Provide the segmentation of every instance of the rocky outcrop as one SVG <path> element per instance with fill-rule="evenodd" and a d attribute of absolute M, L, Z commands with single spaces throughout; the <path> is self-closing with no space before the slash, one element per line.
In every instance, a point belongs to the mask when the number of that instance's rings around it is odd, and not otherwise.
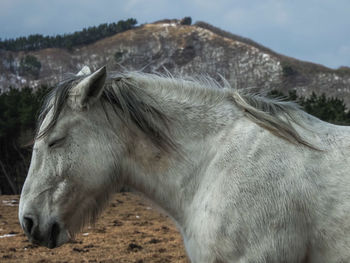
<path fill-rule="evenodd" d="M 198 23 L 194 25 L 184 25 L 176 20 L 168 20 L 144 25 L 134 29 L 121 33 L 86 46 L 76 47 L 71 50 L 59 49 L 47 49 L 31 52 L 20 52 L 0 51 L 0 88 L 3 90 L 11 86 L 18 88 L 25 86 L 30 86 L 34 88 L 42 84 L 53 85 L 64 77 L 64 73 L 71 72 L 77 72 L 84 64 L 96 69 L 104 64 L 111 70 L 142 70 L 148 72 L 162 72 L 166 70 L 175 75 L 208 75 L 218 79 L 223 75 L 235 88 L 246 88 L 257 90 L 277 89 L 283 91 L 295 89 L 299 95 L 308 96 L 313 91 L 319 94 L 324 92 L 329 96 L 336 96 L 345 100 L 346 104 L 350 107 L 350 71 L 347 67 L 340 70 L 333 70 L 320 65 L 304 62 L 278 54 L 250 40 L 228 33 L 204 23 Z M 23 74 L 20 69 L 23 58 L 28 55 L 35 56 L 41 64 L 39 77 Z"/>

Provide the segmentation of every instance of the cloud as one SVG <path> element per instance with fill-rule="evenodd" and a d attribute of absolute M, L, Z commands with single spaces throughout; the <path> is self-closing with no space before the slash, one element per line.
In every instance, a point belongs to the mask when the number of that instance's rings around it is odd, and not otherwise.
<path fill-rule="evenodd" d="M 350 65 L 346 47 L 350 46 L 350 35 L 346 33 L 350 27 L 350 21 L 348 13 L 350 9 L 350 0 L 337 0 L 337 2 L 326 0 L 251 0 L 247 1 L 241 0 L 179 0 L 175 1 L 165 0 L 72 0 L 0 0 L 0 35 L 2 39 L 16 37 L 36 33 L 53 35 L 77 31 L 84 27 L 96 25 L 108 22 L 114 22 L 134 16 L 141 23 L 150 22 L 165 18 L 181 18 L 185 16 L 192 16 L 193 20 L 202 20 L 228 31 L 250 38 L 276 51 L 287 55 L 328 65 L 334 67 L 340 65 Z"/>
<path fill-rule="evenodd" d="M 290 17 L 285 4 L 283 4 L 284 2 L 279 1 L 275 1 L 261 2 L 255 1 L 253 6 L 236 6 L 230 9 L 228 8 L 223 18 L 228 22 L 236 26 L 247 26 L 254 27 L 262 25 L 266 26 L 268 25 L 279 26 L 283 26 L 288 24 Z M 260 21 L 264 21 L 263 25 Z"/>

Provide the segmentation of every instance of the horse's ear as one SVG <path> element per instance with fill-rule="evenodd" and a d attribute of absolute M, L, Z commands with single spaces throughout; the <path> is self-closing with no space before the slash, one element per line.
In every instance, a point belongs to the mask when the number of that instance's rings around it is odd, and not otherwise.
<path fill-rule="evenodd" d="M 74 87 L 70 90 L 70 95 L 75 97 L 74 101 L 77 103 L 79 108 L 86 108 L 93 103 L 99 99 L 103 91 L 107 73 L 106 72 L 106 67 L 104 66 L 93 73 L 89 75 L 83 79 Z"/>

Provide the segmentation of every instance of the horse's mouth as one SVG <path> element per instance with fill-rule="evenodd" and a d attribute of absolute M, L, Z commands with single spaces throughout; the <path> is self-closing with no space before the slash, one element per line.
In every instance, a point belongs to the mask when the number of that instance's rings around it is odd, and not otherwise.
<path fill-rule="evenodd" d="M 57 247 L 57 242 L 60 232 L 60 227 L 58 223 L 53 223 L 50 230 L 49 235 L 47 246 L 47 247 L 51 249 Z"/>

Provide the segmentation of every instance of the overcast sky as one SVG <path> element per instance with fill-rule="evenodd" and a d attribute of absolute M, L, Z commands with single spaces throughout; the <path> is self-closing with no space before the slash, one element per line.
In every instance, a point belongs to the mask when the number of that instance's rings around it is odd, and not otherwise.
<path fill-rule="evenodd" d="M 86 27 L 105 23 L 115 22 L 121 19 L 136 18 L 139 23 L 151 22 L 165 18 L 181 18 L 185 16 L 191 16 L 193 21 L 204 21 L 227 31 L 249 38 L 278 52 L 296 58 L 322 64 L 334 68 L 341 66 L 350 66 L 350 0 L 344 0 L 94 0 L 0 0 L 0 38 L 5 39 L 37 33 L 47 35 L 53 35 L 73 32 Z"/>

